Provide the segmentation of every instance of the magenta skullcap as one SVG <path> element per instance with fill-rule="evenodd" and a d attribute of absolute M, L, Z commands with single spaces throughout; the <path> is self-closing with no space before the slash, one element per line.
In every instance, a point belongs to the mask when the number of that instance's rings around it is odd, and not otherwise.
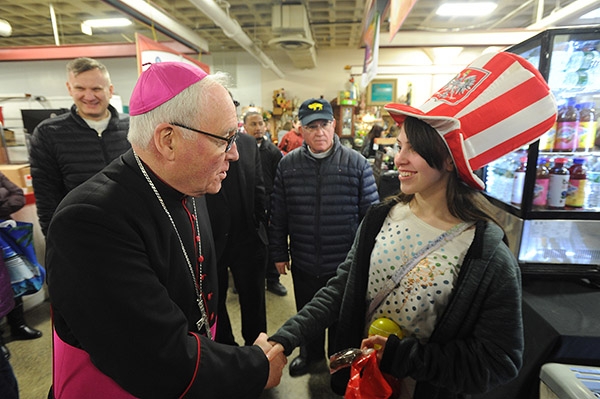
<path fill-rule="evenodd" d="M 140 76 L 132 93 L 130 101 L 130 110 L 129 114 L 132 116 L 140 115 L 150 111 L 170 100 L 185 89 L 198 82 L 208 75 L 207 73 L 198 67 L 184 62 L 161 62 L 154 63 L 145 71 Z"/>

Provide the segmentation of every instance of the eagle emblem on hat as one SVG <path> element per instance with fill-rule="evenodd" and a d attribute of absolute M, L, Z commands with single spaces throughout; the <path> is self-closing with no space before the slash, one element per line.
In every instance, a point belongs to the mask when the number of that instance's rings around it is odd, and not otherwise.
<path fill-rule="evenodd" d="M 491 72 L 482 69 L 474 68 L 467 68 L 456 76 L 436 93 L 434 96 L 439 100 L 451 105 L 458 104 L 471 94 Z"/>

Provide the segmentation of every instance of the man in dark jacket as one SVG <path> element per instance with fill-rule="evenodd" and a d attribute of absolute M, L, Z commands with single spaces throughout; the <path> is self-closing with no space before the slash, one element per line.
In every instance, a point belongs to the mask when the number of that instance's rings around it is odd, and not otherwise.
<path fill-rule="evenodd" d="M 30 143 L 30 158 L 32 182 L 35 191 L 37 211 L 42 232 L 46 236 L 50 221 L 58 205 L 67 193 L 101 170 L 117 157 L 127 151 L 131 147 L 126 137 L 130 122 L 128 116 L 122 115 L 109 103 L 114 90 L 107 68 L 97 61 L 89 58 L 77 58 L 67 63 L 67 88 L 74 102 L 69 112 L 44 121 L 35 128 Z"/>
<path fill-rule="evenodd" d="M 244 128 L 248 134 L 254 137 L 258 146 L 261 160 L 263 177 L 266 194 L 265 200 L 265 204 L 267 215 L 267 221 L 270 214 L 270 197 L 273 191 L 273 184 L 278 163 L 284 154 L 269 140 L 265 137 L 266 133 L 266 126 L 261 114 L 257 112 L 252 111 L 244 114 Z M 275 266 L 270 256 L 268 256 L 266 275 L 266 284 L 267 290 L 279 296 L 283 296 L 287 295 L 287 290 L 280 281 L 280 275 Z"/>
<path fill-rule="evenodd" d="M 371 167 L 368 162 L 359 152 L 343 147 L 335 133 L 335 121 L 330 103 L 322 99 L 309 99 L 300 106 L 299 115 L 304 142 L 302 146 L 283 157 L 278 166 L 271 203 L 271 222 L 269 232 L 270 251 L 276 266 L 282 275 L 290 268 L 290 254 L 297 311 L 301 309 L 330 278 L 335 275 L 338 265 L 343 262 L 351 246 L 360 222 L 371 204 L 378 202 L 379 198 Z M 310 364 L 324 359 L 324 332 L 321 337 L 300 348 L 300 355 L 290 363 L 290 375 L 295 376 L 307 374 Z M 335 332 L 331 327 L 328 332 L 331 343 Z"/>
<path fill-rule="evenodd" d="M 237 141 L 237 147 L 239 154 L 239 160 L 230 163 L 227 179 L 223 180 L 221 190 L 215 194 L 208 194 L 206 198 L 216 250 L 219 291 L 218 314 L 216 341 L 225 344 L 236 345 L 226 305 L 229 274 L 230 269 L 239 297 L 242 331 L 245 345 L 252 345 L 261 332 L 266 331 L 265 278 L 268 239 L 266 227 L 265 192 L 260 156 L 254 138 L 246 134 L 239 134 Z"/>

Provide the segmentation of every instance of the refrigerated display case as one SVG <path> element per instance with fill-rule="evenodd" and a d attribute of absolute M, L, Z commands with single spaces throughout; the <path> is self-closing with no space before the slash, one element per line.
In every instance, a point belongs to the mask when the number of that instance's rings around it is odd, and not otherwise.
<path fill-rule="evenodd" d="M 550 29 L 506 50 L 527 58 L 540 72 L 548 82 L 557 102 L 559 116 L 556 125 L 538 140 L 493 162 L 480 171 L 486 184 L 485 194 L 496 207 L 499 218 L 508 235 L 511 248 L 518 260 L 524 274 L 569 275 L 591 278 L 600 283 L 600 150 L 597 135 L 598 118 L 596 111 L 600 111 L 600 26 Z M 585 174 L 573 169 L 583 165 Z M 561 162 L 565 163 L 563 170 L 558 167 Z"/>

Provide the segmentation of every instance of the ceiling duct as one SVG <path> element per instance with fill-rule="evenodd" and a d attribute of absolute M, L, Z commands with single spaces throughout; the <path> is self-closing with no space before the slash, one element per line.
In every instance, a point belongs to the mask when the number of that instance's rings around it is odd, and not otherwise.
<path fill-rule="evenodd" d="M 312 36 L 306 10 L 304 4 L 281 4 L 272 6 L 272 31 L 277 37 L 269 41 L 270 46 L 284 51 L 292 61 L 295 67 L 303 69 L 310 69 L 316 67 L 316 58 L 315 43 Z"/>

